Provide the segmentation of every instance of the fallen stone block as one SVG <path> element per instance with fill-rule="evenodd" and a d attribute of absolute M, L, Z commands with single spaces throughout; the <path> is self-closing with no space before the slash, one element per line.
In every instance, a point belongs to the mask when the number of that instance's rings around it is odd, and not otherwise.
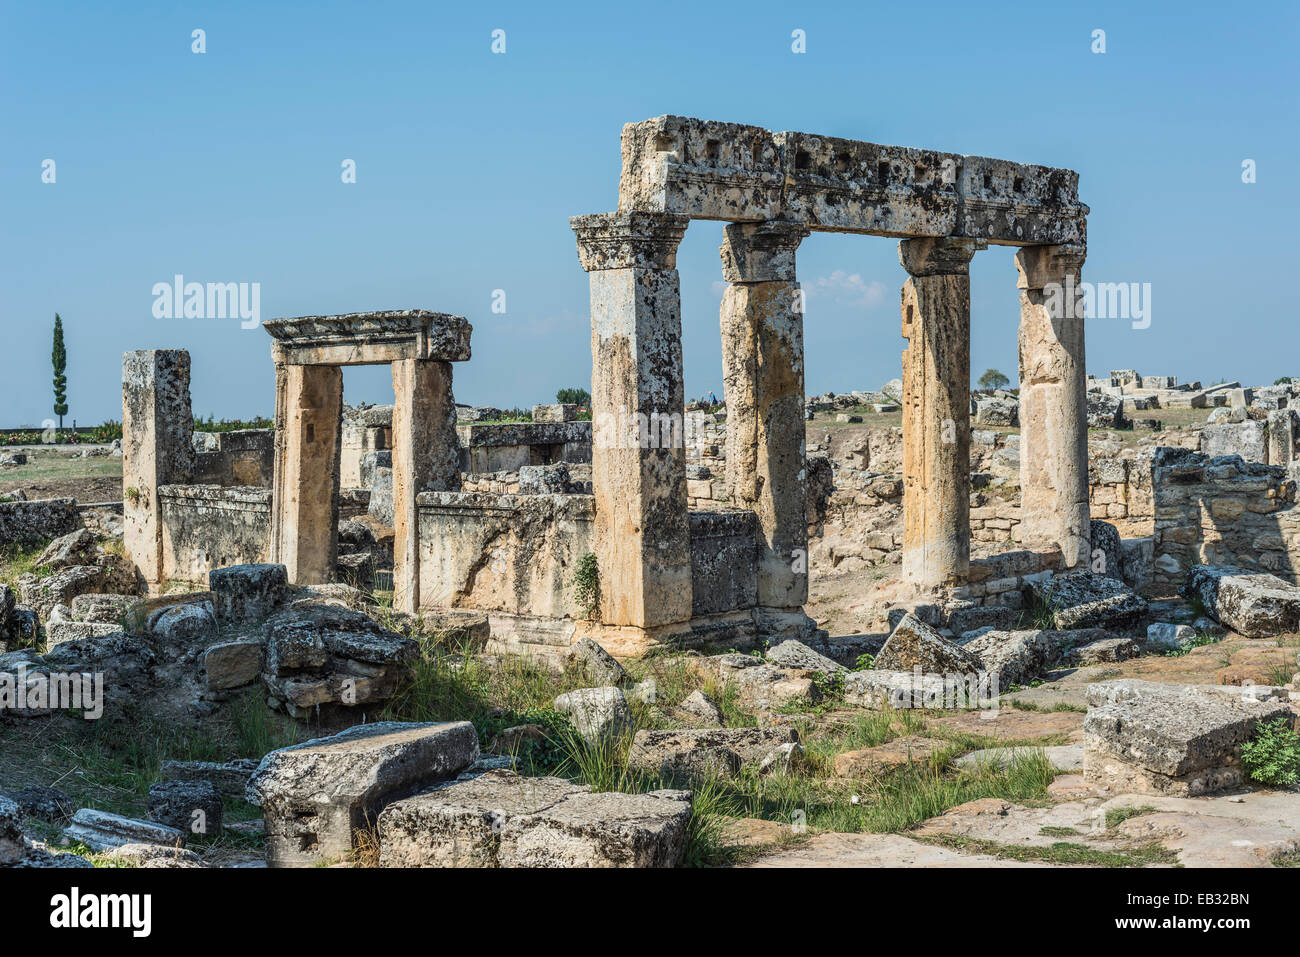
<path fill-rule="evenodd" d="M 1197 565 L 1192 568 L 1180 593 L 1190 599 L 1198 599 L 1213 618 L 1247 638 L 1268 637 L 1300 631 L 1300 588 L 1270 574 L 1248 572 L 1232 566 Z"/>
<path fill-rule="evenodd" d="M 381 703 L 391 697 L 409 677 L 411 663 L 420 653 L 416 642 L 383 628 L 362 612 L 320 600 L 302 600 L 282 610 L 267 621 L 264 628 L 265 642 L 262 676 L 270 694 L 292 716 L 305 719 L 326 708 L 343 713 L 350 708 Z"/>
<path fill-rule="evenodd" d="M 1104 628 L 1113 631 L 1133 631 L 1139 628 L 1148 610 L 1147 602 L 1129 587 L 1117 579 L 1088 572 L 1076 572 L 1030 582 L 1031 591 L 1051 610 L 1057 629 Z"/>
<path fill-rule="evenodd" d="M 284 599 L 287 586 L 287 568 L 280 564 L 245 564 L 210 570 L 209 575 L 209 587 L 214 595 L 217 615 L 223 623 L 261 620 L 272 614 Z"/>
<path fill-rule="evenodd" d="M 1139 656 L 1141 650 L 1139 644 L 1133 639 L 1123 637 L 1103 639 L 1076 646 L 1068 650 L 1062 658 L 1062 664 L 1073 667 L 1120 662 Z"/>
<path fill-rule="evenodd" d="M 1085 691 L 1085 700 L 1089 707 L 1098 707 L 1119 702 L 1186 691 L 1222 696 L 1230 700 L 1240 700 L 1265 702 L 1289 700 L 1289 690 L 1284 686 L 1260 685 L 1220 685 L 1200 684 L 1192 685 L 1160 683 L 1137 678 L 1120 678 L 1089 684 Z"/>
<path fill-rule="evenodd" d="M 753 664 L 737 667 L 724 664 L 716 665 L 720 679 L 735 686 L 737 690 L 737 701 L 742 707 L 758 711 L 769 711 L 794 703 L 814 704 L 821 700 L 821 693 L 809 672 L 764 664 L 761 660 L 738 654 L 718 657 L 733 659 L 744 659 Z"/>
<path fill-rule="evenodd" d="M 774 646 L 768 650 L 765 656 L 767 660 L 783 667 L 826 673 L 835 673 L 847 671 L 844 666 L 817 652 L 804 643 L 794 639 L 789 639 Z"/>
<path fill-rule="evenodd" d="M 1240 748 L 1260 722 L 1282 717 L 1293 722 L 1294 716 L 1287 704 L 1280 701 L 1252 701 L 1184 686 L 1129 687 L 1138 694 L 1114 699 L 1112 703 L 1090 707 L 1084 723 L 1084 779 L 1117 791 L 1193 796 L 1241 785 L 1246 780 L 1240 764 Z M 1093 701 L 1093 688 L 1089 687 L 1089 699 Z"/>
<path fill-rule="evenodd" d="M 94 564 L 98 551 L 95 535 L 88 529 L 82 528 L 57 538 L 48 545 L 35 562 L 35 567 L 47 567 L 53 570 L 61 569 L 69 566 Z"/>
<path fill-rule="evenodd" d="M 689 723 L 701 724 L 707 727 L 721 727 L 724 723 L 724 716 L 718 704 L 701 690 L 697 689 L 683 699 L 676 709 L 677 713 Z"/>
<path fill-rule="evenodd" d="M 1082 770 L 1084 758 L 1082 745 L 1062 745 L 1041 747 L 1022 746 L 984 749 L 970 752 L 955 759 L 953 763 L 960 768 L 973 769 L 982 766 L 989 766 L 1004 770 L 1012 764 L 1021 760 L 1030 759 L 1041 753 L 1044 757 L 1056 770 L 1064 772 L 1076 772 Z"/>
<path fill-rule="evenodd" d="M 52 854 L 45 847 L 27 838 L 23 832 L 21 826 L 24 811 L 17 803 L 0 795 L 0 867 L 12 868 L 77 867 L 93 867 L 90 862 L 74 854 Z"/>
<path fill-rule="evenodd" d="M 584 674 L 587 679 L 600 686 L 620 686 L 628 680 L 628 675 L 618 661 L 596 642 L 588 638 L 583 638 L 571 646 L 566 654 L 566 660 Z"/>
<path fill-rule="evenodd" d="M 105 852 L 105 856 L 117 860 L 126 861 L 138 867 L 153 868 L 179 867 L 184 868 L 205 867 L 203 860 L 192 851 L 177 847 L 167 847 L 155 844 L 129 843 L 111 849 Z"/>
<path fill-rule="evenodd" d="M 524 778 L 509 770 L 496 770 L 464 778 L 389 804 L 378 816 L 381 867 L 497 867 L 501 832 L 508 818 L 549 808 L 569 795 L 589 791 L 589 787 L 554 777 Z"/>
<path fill-rule="evenodd" d="M 260 762 L 254 759 L 237 759 L 227 762 L 175 761 L 164 761 L 160 769 L 161 778 L 168 781 L 200 781 L 210 783 L 225 796 L 244 798 L 249 780 L 258 767 Z"/>
<path fill-rule="evenodd" d="M 155 822 L 135 819 L 112 813 L 82 807 L 74 814 L 69 825 L 63 831 L 64 841 L 78 841 L 94 852 L 100 852 L 126 844 L 137 843 L 160 845 L 168 847 L 183 847 L 186 841 L 186 832 Z"/>
<path fill-rule="evenodd" d="M 203 837 L 219 834 L 222 825 L 223 809 L 222 795 L 212 783 L 205 781 L 165 781 L 151 785 L 147 797 L 148 816 L 152 820 L 192 835 Z"/>
<path fill-rule="evenodd" d="M 307 866 L 348 855 L 353 850 L 356 831 L 374 824 L 384 806 L 453 776 L 478 760 L 478 736 L 470 722 L 430 723 L 380 722 L 353 727 L 341 733 L 272 752 L 264 757 L 246 788 L 247 801 L 262 808 L 266 826 L 266 858 L 269 866 Z"/>
<path fill-rule="evenodd" d="M 631 728 L 631 712 L 625 695 L 620 689 L 612 687 L 576 689 L 560 696 L 554 700 L 554 709 L 569 715 L 576 731 L 585 740 L 591 743 L 614 740 Z"/>
<path fill-rule="evenodd" d="M 525 778 L 507 770 L 495 770 L 462 779 L 391 804 L 379 816 L 380 861 L 382 866 L 435 867 L 669 867 L 682 863 L 691 808 L 690 792 L 658 791 L 647 794 L 592 793 L 588 787 L 557 778 Z"/>
<path fill-rule="evenodd" d="M 685 854 L 692 807 L 690 791 L 661 790 L 640 794 L 627 794 L 616 792 L 572 794 L 548 808 L 507 818 L 502 830 L 497 862 L 503 867 L 620 868 L 664 868 L 680 866 Z"/>
<path fill-rule="evenodd" d="M 42 618 L 47 617 L 55 605 L 70 605 L 73 599 L 81 594 L 102 591 L 105 577 L 104 569 L 97 565 L 74 565 L 65 568 L 48 577 L 40 578 L 30 573 L 20 576 L 17 581 L 21 602 L 37 611 Z"/>
<path fill-rule="evenodd" d="M 628 756 L 628 765 L 633 769 L 671 777 L 690 778 L 712 771 L 731 777 L 744 765 L 757 767 L 782 745 L 799 743 L 798 733 L 791 727 L 763 728 L 730 728 L 642 730 L 635 734 Z M 727 755 L 735 755 L 734 761 Z"/>
<path fill-rule="evenodd" d="M 203 654 L 206 691 L 217 692 L 242 687 L 256 681 L 260 674 L 262 662 L 262 641 L 255 638 L 245 638 L 213 644 Z"/>
<path fill-rule="evenodd" d="M 875 668 L 881 671 L 910 672 L 918 666 L 923 673 L 935 675 L 976 673 L 981 670 L 981 662 L 974 654 L 942 637 L 931 627 L 910 613 L 903 616 L 875 659 Z"/>
<path fill-rule="evenodd" d="M 996 705 L 997 696 L 989 672 L 944 675 L 873 669 L 859 672 L 850 672 L 845 677 L 845 703 L 874 710 L 922 708 L 953 710 Z"/>

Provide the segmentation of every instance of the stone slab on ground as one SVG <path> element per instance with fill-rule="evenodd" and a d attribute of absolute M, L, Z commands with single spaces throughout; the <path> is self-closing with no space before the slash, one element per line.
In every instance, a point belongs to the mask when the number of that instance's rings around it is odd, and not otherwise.
<path fill-rule="evenodd" d="M 63 832 L 65 841 L 76 841 L 85 845 L 93 851 L 100 852 L 126 844 L 139 843 L 160 845 L 170 847 L 183 847 L 186 842 L 186 834 L 179 830 L 159 823 L 131 818 L 125 816 L 87 808 L 82 808 L 76 812 Z"/>
<path fill-rule="evenodd" d="M 877 774 L 882 771 L 912 763 L 926 763 L 937 753 L 952 745 L 949 741 L 917 735 L 907 735 L 881 745 L 844 752 L 835 756 L 833 764 L 835 774 L 840 777 L 861 777 Z"/>
<path fill-rule="evenodd" d="M 356 726 L 341 733 L 271 752 L 265 756 L 247 785 L 247 800 L 262 808 L 266 824 L 266 857 L 271 866 L 308 866 L 352 852 L 355 831 L 374 823 L 385 806 L 442 780 L 452 778 L 479 758 L 478 736 L 472 724 L 463 721 L 442 723 L 381 722 Z"/>
<path fill-rule="evenodd" d="M 498 862 L 501 867 L 568 867 L 595 868 L 618 867 L 660 868 L 680 866 L 685 856 L 693 799 L 689 791 L 659 790 L 641 794 L 625 794 L 617 792 L 573 794 L 548 808 L 508 819 L 502 831 Z"/>
<path fill-rule="evenodd" d="M 715 770 L 734 775 L 742 766 L 758 767 L 783 744 L 799 744 L 799 734 L 791 727 L 640 730 L 634 737 L 628 756 L 629 767 L 654 774 L 690 776 L 703 771 Z M 734 762 L 727 755 L 735 755 Z M 705 755 L 704 760 L 696 756 Z"/>
<path fill-rule="evenodd" d="M 1081 771 L 1083 767 L 1083 747 L 1079 744 L 1073 745 L 1047 746 L 1042 748 L 1023 746 L 1016 747 L 983 749 L 970 752 L 955 759 L 954 764 L 964 768 L 974 768 L 983 765 L 990 765 L 1003 770 L 1016 761 L 1042 753 L 1044 757 L 1057 771 L 1070 772 Z"/>
<path fill-rule="evenodd" d="M 1147 602 L 1130 587 L 1117 579 L 1086 572 L 1074 572 L 1030 582 L 1031 590 L 1052 612 L 1058 629 L 1103 628 L 1119 632 L 1135 631 L 1139 629 L 1148 610 Z"/>
<path fill-rule="evenodd" d="M 1261 701 L 1196 688 L 1146 684 L 1129 696 L 1117 695 L 1107 704 L 1091 707 L 1084 722 L 1086 780 L 1124 791 L 1192 796 L 1238 786 L 1245 780 L 1240 763 L 1240 748 L 1259 722 L 1282 718 L 1294 722 L 1294 713 L 1281 700 Z"/>
<path fill-rule="evenodd" d="M 1253 573 L 1231 566 L 1197 565 L 1190 570 L 1187 581 L 1180 591 L 1185 597 L 1198 599 L 1213 618 L 1240 634 L 1253 638 L 1273 636 L 1300 631 L 1300 588 L 1268 573 Z"/>
<path fill-rule="evenodd" d="M 390 804 L 378 817 L 381 867 L 496 867 L 502 830 L 509 817 L 545 810 L 569 795 L 590 790 L 585 786 L 554 777 L 523 778 L 508 770 L 497 770 L 459 780 Z"/>
<path fill-rule="evenodd" d="M 1022 867 L 1049 866 L 1002 860 L 990 855 L 969 854 L 918 841 L 896 834 L 871 834 L 823 832 L 809 836 L 805 841 L 767 853 L 743 866 L 758 868 L 843 868 L 896 867 Z"/>
<path fill-rule="evenodd" d="M 600 793 L 557 777 L 526 778 L 507 770 L 492 770 L 479 775 L 466 775 L 454 782 L 389 805 L 379 817 L 380 863 L 385 866 L 455 867 L 674 867 L 681 863 L 686 849 L 687 827 L 691 814 L 691 794 L 684 791 L 655 791 L 644 794 Z"/>

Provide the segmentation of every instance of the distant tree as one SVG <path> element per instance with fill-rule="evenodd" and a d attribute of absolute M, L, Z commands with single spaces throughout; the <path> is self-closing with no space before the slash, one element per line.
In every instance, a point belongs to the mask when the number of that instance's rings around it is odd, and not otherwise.
<path fill-rule="evenodd" d="M 1287 376 L 1283 376 L 1275 380 L 1274 385 L 1291 385 L 1291 377 Z"/>
<path fill-rule="evenodd" d="M 59 417 L 58 429 L 62 429 L 63 418 L 68 412 L 68 406 L 66 400 L 66 352 L 63 335 L 63 330 L 60 316 L 56 313 L 54 325 L 52 359 L 54 376 L 53 380 L 54 398 L 53 413 Z"/>
<path fill-rule="evenodd" d="M 1009 385 L 1010 379 L 998 370 L 990 368 L 984 372 L 978 381 L 978 385 L 983 389 L 990 390 L 1004 388 Z"/>
<path fill-rule="evenodd" d="M 566 404 L 573 404 L 581 406 L 589 406 L 591 398 L 589 392 L 584 389 L 575 387 L 573 388 L 563 388 L 557 391 L 556 398 L 557 403 Z"/>

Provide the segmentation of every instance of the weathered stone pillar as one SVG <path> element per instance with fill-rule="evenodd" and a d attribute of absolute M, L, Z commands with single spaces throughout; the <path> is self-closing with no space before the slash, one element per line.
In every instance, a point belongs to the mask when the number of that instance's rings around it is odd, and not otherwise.
<path fill-rule="evenodd" d="M 1041 246 L 1021 248 L 1015 256 L 1021 305 L 1019 336 L 1019 400 L 1022 539 L 1027 546 L 1060 547 L 1065 568 L 1088 566 L 1090 553 L 1087 447 L 1087 419 L 1083 305 L 1079 288 L 1080 270 L 1087 251 L 1083 246 Z"/>
<path fill-rule="evenodd" d="M 123 353 L 123 484 L 124 548 L 152 594 L 165 585 L 162 552 L 162 527 L 157 488 L 167 484 L 185 484 L 191 481 L 196 457 L 192 446 L 193 424 L 190 396 L 190 355 L 185 350 L 148 350 Z"/>
<path fill-rule="evenodd" d="M 775 222 L 732 224 L 725 228 L 721 251 L 724 277 L 728 282 L 721 305 L 722 356 L 727 414 L 726 477 L 734 503 L 756 513 L 759 554 L 758 604 L 765 608 L 800 610 L 808 595 L 805 459 L 804 382 L 802 303 L 795 269 L 796 249 L 809 230 L 798 223 Z"/>
<path fill-rule="evenodd" d="M 589 273 L 592 329 L 593 487 L 595 499 L 595 546 L 599 569 L 602 624 L 646 629 L 690 621 L 692 605 L 692 583 L 683 433 L 684 408 L 679 283 L 674 256 L 690 220 L 679 214 L 632 212 L 572 217 L 582 267 Z"/>
<path fill-rule="evenodd" d="M 392 371 L 395 400 L 392 424 L 392 450 L 394 522 L 394 587 L 393 608 L 413 615 L 419 608 L 419 548 L 416 497 L 420 491 L 454 491 L 460 488 L 459 454 L 450 362 L 407 359 L 392 362 Z"/>
<path fill-rule="evenodd" d="M 969 239 L 914 239 L 899 242 L 900 261 L 910 275 L 902 290 L 902 334 L 909 344 L 902 354 L 904 509 L 903 575 L 920 593 L 966 582 L 969 569 L 970 423 L 970 357 L 969 267 L 977 242 Z"/>
<path fill-rule="evenodd" d="M 276 445 L 272 535 L 272 561 L 285 564 L 290 583 L 311 584 L 332 581 L 336 571 L 342 392 L 342 370 L 335 365 L 276 365 Z"/>

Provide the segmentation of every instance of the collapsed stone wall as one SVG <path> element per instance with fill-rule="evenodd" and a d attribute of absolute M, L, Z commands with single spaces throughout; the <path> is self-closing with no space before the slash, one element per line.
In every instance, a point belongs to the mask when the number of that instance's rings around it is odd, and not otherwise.
<path fill-rule="evenodd" d="M 1184 449 L 1160 448 L 1152 458 L 1155 502 L 1153 589 L 1156 593 L 1172 593 L 1184 584 L 1193 565 L 1232 565 L 1251 571 L 1268 572 L 1294 583 L 1300 564 L 1300 509 L 1296 509 L 1296 483 L 1284 467 L 1244 461 L 1239 455 L 1213 456 Z"/>

